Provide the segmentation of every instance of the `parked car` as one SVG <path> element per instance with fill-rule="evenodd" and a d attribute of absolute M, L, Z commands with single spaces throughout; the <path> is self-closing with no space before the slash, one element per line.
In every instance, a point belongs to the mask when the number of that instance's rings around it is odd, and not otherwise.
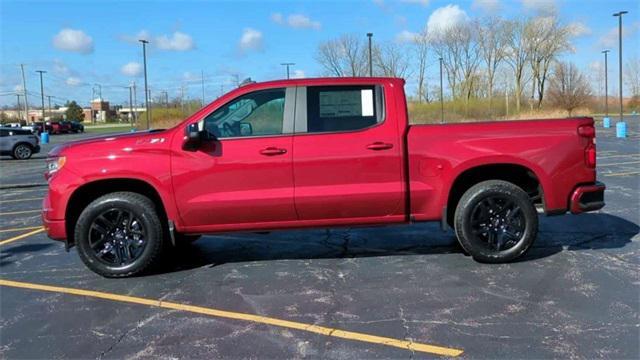
<path fill-rule="evenodd" d="M 40 151 L 39 138 L 28 130 L 21 129 L 10 127 L 0 127 L 0 155 L 10 155 L 15 159 L 19 159 L 21 160 L 30 158 L 34 153 L 38 153 Z"/>
<path fill-rule="evenodd" d="M 71 131 L 75 133 L 84 132 L 84 125 L 78 121 L 72 120 L 74 121 L 66 121 L 65 123 L 69 125 Z"/>
<path fill-rule="evenodd" d="M 576 214 L 603 208 L 605 185 L 596 181 L 596 149 L 594 121 L 589 118 L 426 125 L 409 125 L 403 80 L 392 78 L 330 78 L 285 80 L 251 84 L 237 88 L 170 129 L 90 139 L 60 145 L 49 153 L 47 174 L 49 189 L 43 203 L 42 218 L 49 237 L 66 242 L 67 248 L 76 245 L 81 259 L 93 271 L 106 277 L 123 277 L 138 274 L 156 265 L 167 242 L 176 243 L 206 233 L 318 227 L 402 224 L 425 221 L 439 221 L 443 227 L 452 226 L 461 246 L 477 261 L 497 263 L 515 260 L 529 249 L 538 233 L 538 210 L 548 215 Z"/>
<path fill-rule="evenodd" d="M 45 126 L 44 122 L 34 122 L 28 124 L 21 127 L 23 129 L 28 130 L 35 134 L 39 134 L 44 131 Z"/>
<path fill-rule="evenodd" d="M 52 121 L 47 123 L 46 131 L 47 130 L 51 134 L 56 134 L 69 133 L 71 130 L 71 125 L 69 124 L 64 121 Z"/>

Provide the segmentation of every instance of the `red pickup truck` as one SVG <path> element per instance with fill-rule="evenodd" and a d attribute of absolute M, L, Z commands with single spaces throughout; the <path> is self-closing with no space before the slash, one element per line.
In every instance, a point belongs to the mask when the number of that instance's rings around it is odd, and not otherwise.
<path fill-rule="evenodd" d="M 155 265 L 166 247 L 208 233 L 318 227 L 396 224 L 426 221 L 441 221 L 443 227 L 452 226 L 463 249 L 479 262 L 507 262 L 524 254 L 537 236 L 538 211 L 550 215 L 591 211 L 603 208 L 604 185 L 596 181 L 596 152 L 594 124 L 592 118 L 493 122 L 441 125 L 409 125 L 403 80 L 391 78 L 322 78 L 273 81 L 242 86 L 219 98 L 173 128 L 83 140 L 58 146 L 49 153 L 47 177 L 50 189 L 43 203 L 42 219 L 50 238 L 66 241 L 66 248 L 76 245 L 81 258 L 90 269 L 106 277 L 122 277 L 138 274 Z"/>

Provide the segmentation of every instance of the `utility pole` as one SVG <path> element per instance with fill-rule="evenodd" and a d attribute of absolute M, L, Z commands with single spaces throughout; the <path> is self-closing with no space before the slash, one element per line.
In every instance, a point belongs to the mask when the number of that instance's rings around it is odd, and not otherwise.
<path fill-rule="evenodd" d="M 38 70 L 36 70 L 40 75 L 41 90 L 42 108 L 42 120 L 44 123 L 45 119 L 45 109 L 43 83 L 43 73 L 46 73 L 46 71 Z"/>
<path fill-rule="evenodd" d="M 25 101 L 24 100 L 25 110 L 25 118 L 28 123 L 29 121 L 28 102 L 27 92 L 26 81 L 24 70 L 24 64 L 21 64 L 21 69 L 23 85 L 23 94 Z"/>
<path fill-rule="evenodd" d="M 444 123 L 444 112 L 443 93 L 443 59 L 441 56 L 439 59 L 440 79 L 440 93 L 441 113 L 441 123 Z"/>
<path fill-rule="evenodd" d="M 369 64 L 368 62 L 369 68 L 369 77 L 372 77 L 373 75 L 372 53 L 372 39 L 373 33 L 367 33 L 368 41 L 368 56 Z"/>
<path fill-rule="evenodd" d="M 143 47 L 143 58 L 144 68 L 145 90 L 145 97 L 146 119 L 146 126 L 148 130 L 150 127 L 150 117 L 149 98 L 148 83 L 147 74 L 146 51 L 146 45 L 149 41 L 140 38 L 139 42 L 141 42 Z"/>
<path fill-rule="evenodd" d="M 201 71 L 201 79 L 202 97 L 202 106 L 206 105 L 205 104 L 205 94 L 204 77 L 204 73 L 202 69 Z"/>
<path fill-rule="evenodd" d="M 286 67 L 286 78 L 289 79 L 290 79 L 290 66 L 296 65 L 294 64 L 296 63 L 292 63 L 288 62 L 290 63 L 281 63 L 281 65 Z"/>
<path fill-rule="evenodd" d="M 603 50 L 602 53 L 604 54 L 605 58 L 604 66 L 605 84 L 605 117 L 607 118 L 609 117 L 608 112 L 608 54 L 611 50 Z"/>
<path fill-rule="evenodd" d="M 51 102 L 51 97 L 52 97 L 51 95 L 47 95 L 48 101 L 48 108 L 49 116 L 52 117 Z"/>
<path fill-rule="evenodd" d="M 181 106 L 181 113 L 183 117 L 184 115 L 184 84 L 182 84 L 181 87 L 181 94 L 180 98 Z"/>
<path fill-rule="evenodd" d="M 622 15 L 627 14 L 627 11 L 621 11 L 612 15 L 618 17 L 619 21 L 619 88 L 620 110 L 620 118 L 619 122 L 624 122 L 623 115 L 623 91 L 622 74 L 623 70 L 622 59 Z"/>

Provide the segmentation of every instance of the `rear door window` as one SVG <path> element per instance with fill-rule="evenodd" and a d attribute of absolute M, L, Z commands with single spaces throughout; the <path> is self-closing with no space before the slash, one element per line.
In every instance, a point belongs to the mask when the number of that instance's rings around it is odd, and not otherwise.
<path fill-rule="evenodd" d="M 380 88 L 373 85 L 363 86 L 317 86 L 307 87 L 307 132 L 330 132 L 359 130 L 375 125 L 383 120 L 383 110 L 381 104 L 382 99 Z"/>

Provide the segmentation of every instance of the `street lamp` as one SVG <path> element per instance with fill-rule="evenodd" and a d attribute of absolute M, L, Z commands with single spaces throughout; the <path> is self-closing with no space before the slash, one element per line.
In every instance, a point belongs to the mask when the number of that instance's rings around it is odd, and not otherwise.
<path fill-rule="evenodd" d="M 150 127 L 150 119 L 149 98 L 148 85 L 147 74 L 146 51 L 146 44 L 149 43 L 147 40 L 141 39 L 138 41 L 142 43 L 143 51 L 144 76 L 145 86 L 145 103 L 146 121 L 147 129 L 151 128 Z"/>
<path fill-rule="evenodd" d="M 292 66 L 296 64 L 294 63 L 281 63 L 281 65 L 286 67 L 286 73 L 287 79 L 290 79 L 290 66 Z"/>
<path fill-rule="evenodd" d="M 622 63 L 622 15 L 627 14 L 627 11 L 621 11 L 612 15 L 619 18 L 619 89 L 620 111 L 620 118 L 619 122 L 616 126 L 617 137 L 626 137 L 626 125 L 623 118 L 623 93 L 622 74 L 623 70 Z M 617 130 L 620 129 L 620 131 Z"/>
<path fill-rule="evenodd" d="M 368 45 L 369 69 L 369 76 L 372 77 L 373 75 L 372 55 L 372 39 L 373 33 L 367 33 L 368 41 Z"/>
<path fill-rule="evenodd" d="M 605 82 L 605 116 L 603 119 L 603 127 L 608 128 L 610 127 L 610 119 L 608 113 L 608 54 L 611 50 L 603 50 L 602 53 L 604 54 L 605 60 L 604 64 Z"/>

